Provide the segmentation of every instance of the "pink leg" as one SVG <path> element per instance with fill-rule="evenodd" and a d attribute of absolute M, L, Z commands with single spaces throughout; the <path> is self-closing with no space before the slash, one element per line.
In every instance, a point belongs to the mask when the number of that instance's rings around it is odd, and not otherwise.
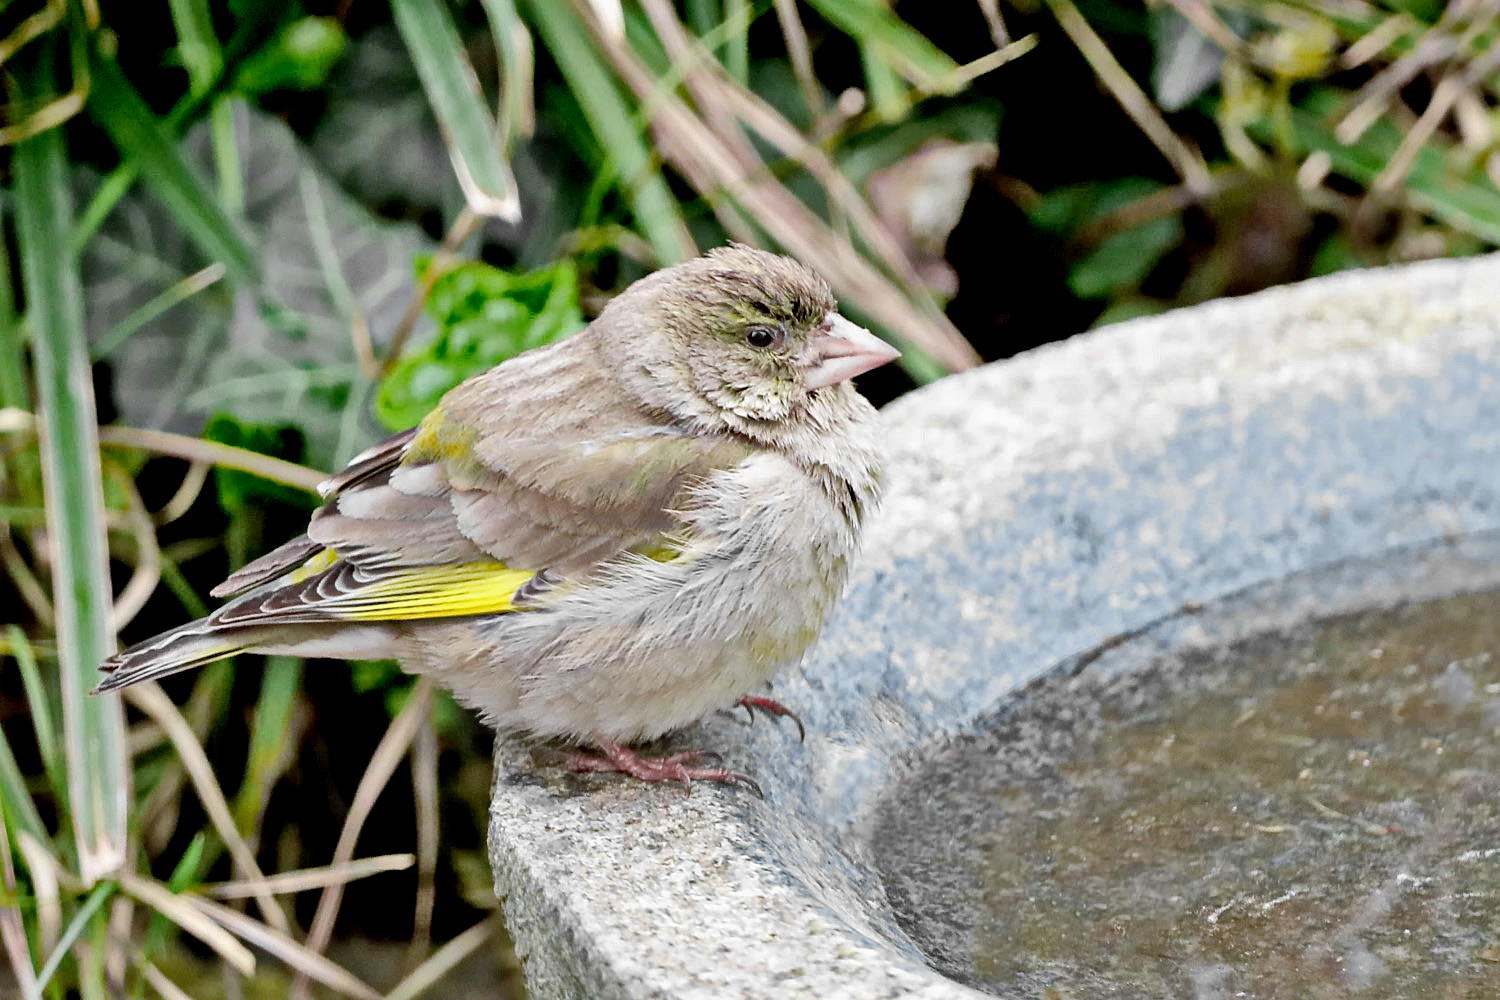
<path fill-rule="evenodd" d="M 796 725 L 799 733 L 799 742 L 805 742 L 805 728 L 798 715 L 780 703 L 767 697 L 748 695 L 739 700 L 736 704 L 745 708 L 750 717 L 752 725 L 755 717 L 753 709 L 759 709 L 778 719 L 784 717 L 790 718 Z"/>
<path fill-rule="evenodd" d="M 574 772 L 620 772 L 645 781 L 678 781 L 689 783 L 696 781 L 712 781 L 744 784 L 759 796 L 764 797 L 759 785 L 748 776 L 717 767 L 698 767 L 707 757 L 716 756 L 708 751 L 694 750 L 659 758 L 642 757 L 623 743 L 596 736 L 591 741 L 601 750 L 599 755 L 580 752 L 571 754 L 567 761 L 567 767 Z"/>

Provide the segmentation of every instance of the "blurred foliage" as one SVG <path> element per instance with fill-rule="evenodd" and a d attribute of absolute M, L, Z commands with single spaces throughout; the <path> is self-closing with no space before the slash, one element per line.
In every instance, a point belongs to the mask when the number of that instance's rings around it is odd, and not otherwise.
<path fill-rule="evenodd" d="M 634 277 L 731 238 L 792 251 L 825 273 L 850 311 L 906 348 L 907 374 L 878 371 L 862 382 L 879 399 L 981 358 L 996 358 L 1097 325 L 1343 268 L 1480 252 L 1500 244 L 1500 10 L 1490 3 L 1399 0 L 1024 0 L 923 4 L 877 0 L 390 0 L 162 0 L 116 9 L 87 0 L 16 0 L 0 8 L 0 183 L 0 608 L 0 806 L 8 844 L 0 871 L 0 940 L 14 984 L 40 997 L 164 994 L 261 953 L 246 995 L 304 995 L 307 978 L 341 995 L 376 995 L 325 956 L 332 932 L 410 940 L 404 965 L 367 976 L 420 983 L 431 942 L 448 939 L 496 964 L 517 996 L 515 961 L 500 944 L 483 854 L 487 737 L 471 717 L 385 661 L 340 668 L 246 657 L 131 694 L 121 730 L 114 700 L 86 698 L 91 644 L 138 639 L 205 612 L 207 590 L 229 570 L 295 534 L 315 500 L 308 487 L 385 431 L 411 425 L 453 384 L 522 350 L 569 334 Z M 278 892 L 262 873 L 318 868 L 334 861 L 295 892 Z M 39 439 L 39 414 L 71 431 Z M 103 806 L 126 803 L 128 827 Z"/>

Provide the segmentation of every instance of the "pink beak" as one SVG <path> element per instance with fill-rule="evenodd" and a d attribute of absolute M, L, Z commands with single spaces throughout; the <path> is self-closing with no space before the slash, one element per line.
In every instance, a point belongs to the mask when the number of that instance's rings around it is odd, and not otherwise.
<path fill-rule="evenodd" d="M 901 353 L 867 331 L 834 312 L 828 314 L 820 328 L 814 335 L 809 345 L 813 363 L 806 375 L 806 386 L 811 389 L 825 387 L 854 377 L 898 358 Z"/>

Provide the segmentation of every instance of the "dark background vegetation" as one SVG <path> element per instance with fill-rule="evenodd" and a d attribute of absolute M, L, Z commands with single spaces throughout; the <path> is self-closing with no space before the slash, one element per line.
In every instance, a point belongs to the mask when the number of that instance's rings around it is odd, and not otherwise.
<path fill-rule="evenodd" d="M 325 951 L 376 987 L 414 997 L 459 959 L 520 991 L 483 858 L 490 736 L 463 711 L 390 665 L 239 657 L 118 702 L 85 696 L 101 655 L 206 611 L 207 591 L 233 568 L 297 532 L 314 503 L 307 487 L 384 432 L 411 425 L 452 383 L 527 348 L 573 332 L 630 279 L 733 237 L 797 253 L 829 277 L 848 309 L 906 350 L 906 361 L 861 380 L 878 403 L 958 369 L 1136 316 L 1353 267 L 1480 252 L 1500 240 L 1495 124 L 1498 15 L 1483 3 L 1026 0 L 885 5 L 881 0 L 561 0 L 177 0 L 126 5 L 24 0 L 0 8 L 2 260 L 0 314 L 0 797 L 7 837 L 0 929 L 12 980 L 50 996 L 216 992 L 236 935 L 269 949 L 248 989 L 279 997 L 301 976 L 349 995 L 368 995 L 316 958 Z M 378 875 L 347 868 L 269 903 L 202 899 L 267 888 L 245 858 L 267 875 L 378 857 Z M 477 179 L 467 191 L 456 180 L 455 155 Z M 459 995 L 453 978 L 427 995 Z"/>

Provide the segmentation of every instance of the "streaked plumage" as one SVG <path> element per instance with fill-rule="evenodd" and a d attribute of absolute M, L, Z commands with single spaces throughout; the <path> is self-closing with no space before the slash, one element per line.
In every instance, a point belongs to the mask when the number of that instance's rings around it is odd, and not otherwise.
<path fill-rule="evenodd" d="M 376 445 L 327 481 L 306 533 L 237 571 L 213 593 L 233 598 L 212 615 L 137 645 L 105 661 L 104 690 L 160 676 L 242 651 L 350 658 L 396 657 L 407 670 L 432 675 L 497 727 L 599 746 L 609 757 L 584 766 L 627 770 L 642 777 L 734 779 L 728 771 L 638 759 L 620 745 L 661 735 L 741 699 L 806 650 L 829 615 L 856 549 L 861 522 L 880 495 L 875 413 L 846 380 L 896 354 L 837 315 L 828 286 L 795 260 L 732 246 L 643 279 L 616 298 L 584 333 L 514 358 L 455 387 L 419 426 Z"/>

